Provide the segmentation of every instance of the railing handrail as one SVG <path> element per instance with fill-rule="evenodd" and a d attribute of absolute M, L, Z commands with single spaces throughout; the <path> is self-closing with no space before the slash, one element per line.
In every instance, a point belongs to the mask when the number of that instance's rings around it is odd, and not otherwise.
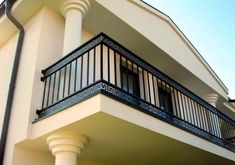
<path fill-rule="evenodd" d="M 159 70 L 151 64 L 142 59 L 134 53 L 117 42 L 102 32 L 101 32 L 93 38 L 86 42 L 78 48 L 74 50 L 70 53 L 55 63 L 46 68 L 47 69 L 42 70 L 43 76 L 42 80 L 43 79 L 44 79 L 57 71 L 72 61 L 76 59 L 96 46 L 101 43 L 105 45 L 110 47 L 127 58 L 133 61 L 139 65 L 145 68 L 145 69 L 169 84 L 170 85 L 181 92 L 185 95 L 193 100 L 214 114 L 215 114 L 222 118 L 234 126 L 235 126 L 235 121 L 231 118 L 216 108 L 211 105 L 191 91 L 168 76 Z"/>

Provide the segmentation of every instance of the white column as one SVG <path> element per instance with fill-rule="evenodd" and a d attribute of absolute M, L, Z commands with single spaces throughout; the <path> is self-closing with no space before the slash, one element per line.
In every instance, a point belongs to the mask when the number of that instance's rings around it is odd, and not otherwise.
<path fill-rule="evenodd" d="M 79 46 L 80 46 L 81 42 L 82 22 L 83 19 L 88 12 L 89 8 L 90 8 L 90 4 L 89 0 L 62 0 L 60 7 L 60 11 L 63 15 L 65 18 L 65 24 L 64 39 L 63 52 L 63 56 L 65 56 L 66 55 Z"/>
<path fill-rule="evenodd" d="M 77 158 L 80 153 L 81 153 L 85 146 L 88 141 L 88 138 L 85 136 L 80 134 L 76 134 L 69 132 L 65 132 L 61 133 L 57 133 L 50 135 L 47 139 L 47 144 L 49 145 L 49 149 L 53 152 L 52 153 L 55 157 L 55 165 L 77 165 Z"/>
<path fill-rule="evenodd" d="M 210 104 L 215 107 L 216 107 L 216 104 L 218 100 L 218 94 L 208 94 L 204 96 L 204 99 Z"/>

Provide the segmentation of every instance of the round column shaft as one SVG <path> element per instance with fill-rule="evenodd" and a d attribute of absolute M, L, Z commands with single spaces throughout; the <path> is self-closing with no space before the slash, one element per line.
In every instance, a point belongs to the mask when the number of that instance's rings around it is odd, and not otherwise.
<path fill-rule="evenodd" d="M 77 155 L 78 154 L 74 153 L 62 152 L 64 153 L 57 154 L 55 160 L 55 165 L 77 165 Z"/>
<path fill-rule="evenodd" d="M 63 53 L 64 57 L 66 55 L 79 46 L 80 46 L 81 42 L 82 25 L 82 21 L 85 16 L 87 13 L 90 7 L 90 3 L 89 0 L 62 0 L 60 8 L 61 13 L 62 13 L 65 18 L 65 25 L 64 38 Z"/>

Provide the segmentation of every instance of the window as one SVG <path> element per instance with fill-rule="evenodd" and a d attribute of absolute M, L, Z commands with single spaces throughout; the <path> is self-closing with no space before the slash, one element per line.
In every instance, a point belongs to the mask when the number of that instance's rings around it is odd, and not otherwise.
<path fill-rule="evenodd" d="M 128 92 L 138 97 L 140 97 L 140 92 L 139 81 L 139 77 L 137 71 L 137 70 L 132 67 L 128 67 L 128 68 L 122 65 L 121 66 L 121 73 L 122 89 L 123 89 Z"/>
<path fill-rule="evenodd" d="M 162 88 L 164 87 L 158 87 L 159 95 L 160 108 L 168 112 L 173 114 L 172 100 L 170 91 L 167 91 L 169 90 Z"/>

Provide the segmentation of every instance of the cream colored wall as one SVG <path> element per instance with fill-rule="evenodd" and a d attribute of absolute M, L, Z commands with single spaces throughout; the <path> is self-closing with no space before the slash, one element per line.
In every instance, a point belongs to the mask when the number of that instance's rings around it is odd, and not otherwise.
<path fill-rule="evenodd" d="M 26 32 L 22 52 L 21 59 L 18 71 L 18 75 L 13 104 L 12 111 L 7 140 L 6 151 L 5 155 L 4 164 L 11 164 L 14 144 L 22 140 L 27 139 L 28 135 L 30 135 L 31 124 L 35 117 L 36 109 L 40 108 L 42 93 L 43 84 L 40 80 L 41 74 L 41 69 L 45 68 L 54 62 L 62 56 L 63 30 L 63 20 L 62 16 L 54 14 L 50 9 L 45 7 L 40 10 L 25 26 L 25 30 Z M 14 48 L 16 43 L 8 41 L 1 50 L 2 54 L 7 53 L 7 46 L 10 49 L 15 50 Z"/>
<path fill-rule="evenodd" d="M 22 147 L 16 146 L 14 150 L 14 158 L 12 162 L 12 165 L 54 165 L 54 157 L 49 153 L 51 152 L 42 151 L 28 148 L 24 148 Z"/>
<path fill-rule="evenodd" d="M 0 49 L 0 77 L 1 75 L 0 82 L 0 132 L 2 129 L 2 127 L 5 110 L 6 103 L 8 91 L 11 75 L 11 74 L 13 63 L 15 53 L 17 37 L 19 35 L 15 35 L 9 42 Z"/>
<path fill-rule="evenodd" d="M 81 44 L 82 44 L 91 39 L 95 36 L 86 30 L 87 29 L 82 28 L 81 42 Z"/>
<path fill-rule="evenodd" d="M 103 0 L 97 0 L 98 3 L 103 6 L 109 10 L 130 26 L 137 31 L 143 35 L 160 48 L 191 72 L 213 89 L 225 98 L 227 98 L 227 91 L 218 79 L 208 67 L 205 63 L 197 53 L 186 41 L 179 33 L 180 33 L 170 22 L 169 18 L 160 18 L 159 15 L 155 14 L 155 13 L 145 9 L 140 5 L 135 4 L 144 4 L 136 1 L 122 1 L 122 3 L 118 0 L 109 1 Z"/>
<path fill-rule="evenodd" d="M 64 25 L 64 21 L 62 16 L 55 14 L 48 8 L 46 7 L 42 9 L 43 14 L 42 15 L 42 20 L 41 29 L 38 48 L 36 58 L 34 80 L 33 84 L 33 89 L 31 107 L 31 114 L 30 121 L 34 121 L 37 117 L 36 112 L 36 110 L 41 108 L 44 84 L 40 79 L 42 76 L 41 70 L 46 68 L 48 67 L 57 61 L 62 57 L 63 39 Z"/>
<path fill-rule="evenodd" d="M 55 163 L 55 158 L 48 149 L 48 151 L 43 150 L 39 150 L 28 148 L 17 146 L 16 146 L 14 150 L 14 158 L 12 164 L 13 165 L 54 165 Z M 78 165 L 103 165 L 89 160 L 79 159 L 78 161 Z"/>
<path fill-rule="evenodd" d="M 33 82 L 29 80 L 31 80 L 34 69 L 33 68 L 33 62 L 34 62 L 32 54 L 35 54 L 35 50 L 37 45 L 38 39 L 40 20 L 40 15 L 37 15 L 26 27 L 26 31 L 20 64 L 19 63 L 18 75 L 22 75 L 17 77 L 17 81 L 15 89 L 14 101 L 12 107 L 11 119 L 9 125 L 9 130 L 7 140 L 5 156 L 4 160 L 4 164 L 11 164 L 12 159 L 11 158 L 13 150 L 13 146 L 16 139 L 19 139 L 26 136 L 28 126 L 27 117 L 28 117 L 30 100 L 31 100 L 30 95 L 32 85 L 29 85 Z M 16 43 L 7 42 L 5 47 L 7 46 L 14 50 L 15 46 L 14 46 Z M 16 131 L 17 129 L 17 133 L 16 135 Z M 3 47 L 2 50 L 4 50 Z"/>
<path fill-rule="evenodd" d="M 64 22 L 64 18 L 60 15 L 55 14 L 50 8 L 44 6 L 25 26 L 25 31 L 26 31 L 18 73 L 18 77 L 16 87 L 10 123 L 7 143 L 4 164 L 11 164 L 14 144 L 28 138 L 31 134 L 31 123 L 37 118 L 36 114 L 36 110 L 41 108 L 43 88 L 43 82 L 40 81 L 40 77 L 42 76 L 41 71 L 55 62 L 62 57 Z M 3 89 L 1 97 L 2 101 L 6 100 L 8 82 L 9 82 L 10 71 L 6 73 L 6 71 L 11 69 L 13 58 L 17 36 L 15 36 L 3 46 L 0 51 L 1 53 L 0 58 L 4 58 L 4 65 L 1 65 L 1 75 L 7 78 L 2 80 L 2 85 Z M 93 36 L 83 28 L 82 35 L 82 42 L 85 42 Z M 4 116 L 3 112 L 5 103 L 1 103 L 1 117 Z M 4 56 L 8 55 L 8 59 Z M 6 65 L 8 60 L 10 62 Z M 17 134 L 14 132 L 18 130 Z"/>
<path fill-rule="evenodd" d="M 14 150 L 14 158 L 12 164 L 13 165 L 54 165 L 55 163 L 55 158 L 51 153 L 51 152 L 43 150 L 39 150 L 28 148 L 17 146 L 16 146 Z M 78 165 L 103 165 L 101 164 L 93 161 L 81 159 L 78 159 Z"/>
<path fill-rule="evenodd" d="M 104 165 L 96 162 L 95 162 L 87 160 L 79 159 L 78 160 L 78 165 Z"/>

